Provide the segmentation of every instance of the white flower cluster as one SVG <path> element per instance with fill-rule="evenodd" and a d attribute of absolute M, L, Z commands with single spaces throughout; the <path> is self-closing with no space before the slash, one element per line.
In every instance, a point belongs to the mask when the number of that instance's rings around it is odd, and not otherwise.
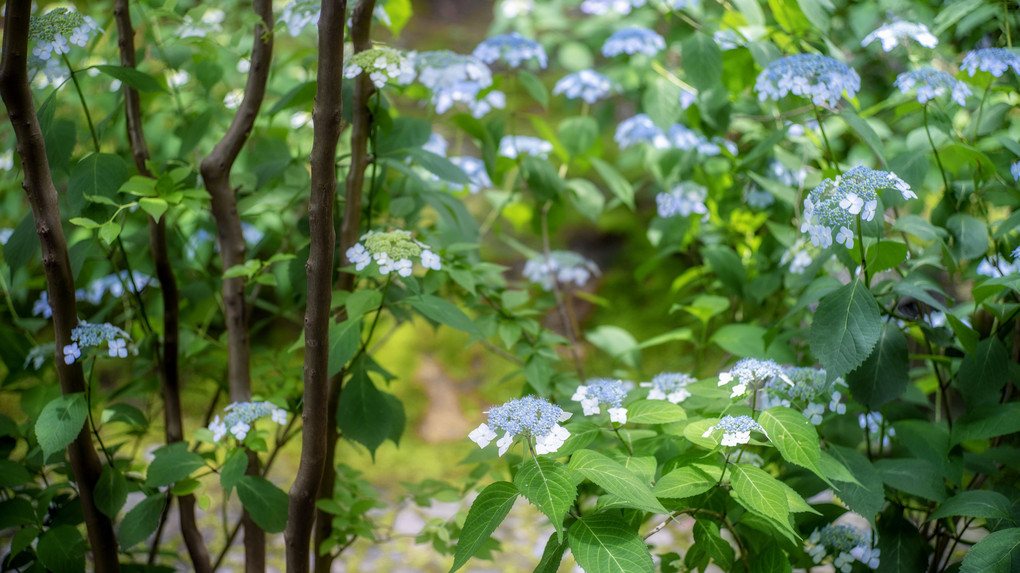
<path fill-rule="evenodd" d="M 350 57 L 344 65 L 343 74 L 345 78 L 352 79 L 364 73 L 368 74 L 373 84 L 380 89 L 391 79 L 396 80 L 405 77 L 409 74 L 413 75 L 414 71 L 412 64 L 397 50 L 386 47 L 380 47 L 359 52 Z"/>
<path fill-rule="evenodd" d="M 922 68 L 902 73 L 897 77 L 894 83 L 904 95 L 916 87 L 917 101 L 923 104 L 950 91 L 952 99 L 961 106 L 965 105 L 966 99 L 972 92 L 963 81 L 957 80 L 947 72 L 934 69 L 930 67 L 922 67 Z"/>
<path fill-rule="evenodd" d="M 748 393 L 749 388 L 760 387 L 774 378 L 779 378 L 792 385 L 782 368 L 772 360 L 761 360 L 753 358 L 745 358 L 737 362 L 730 370 L 719 375 L 718 383 L 720 387 L 736 380 L 736 383 L 731 391 L 731 398 L 742 396 Z"/>
<path fill-rule="evenodd" d="M 504 455 L 516 437 L 520 436 L 529 441 L 534 438 L 535 452 L 540 455 L 555 452 L 564 444 L 571 433 L 558 424 L 570 418 L 572 414 L 546 400 L 532 396 L 512 400 L 489 410 L 487 423 L 481 423 L 468 437 L 482 448 L 486 447 L 498 435 L 497 430 L 505 433 L 497 442 L 500 456 Z"/>
<path fill-rule="evenodd" d="M 503 17 L 507 19 L 512 19 L 521 16 L 529 15 L 534 9 L 534 0 L 503 0 L 499 9 Z"/>
<path fill-rule="evenodd" d="M 131 341 L 130 335 L 123 330 L 109 323 L 94 324 L 81 321 L 71 332 L 72 344 L 63 346 L 63 357 L 65 364 L 73 364 L 82 354 L 83 350 L 104 344 L 108 344 L 108 353 L 110 357 L 126 358 L 128 353 L 128 345 Z"/>
<path fill-rule="evenodd" d="M 789 93 L 810 98 L 815 105 L 827 104 L 835 107 L 845 91 L 847 99 L 852 99 L 860 88 L 860 78 L 856 72 L 845 64 L 828 57 L 817 54 L 797 54 L 772 61 L 757 78 L 755 88 L 760 101 L 770 99 L 778 101 Z"/>
<path fill-rule="evenodd" d="M 591 69 L 586 69 L 566 75 L 557 82 L 552 91 L 553 95 L 563 94 L 569 99 L 575 99 L 580 98 L 592 105 L 598 100 L 612 93 L 616 88 L 615 84 L 606 76 Z"/>
<path fill-rule="evenodd" d="M 806 269 L 811 265 L 814 260 L 809 250 L 811 247 L 810 241 L 803 237 L 800 237 L 789 250 L 784 253 L 779 264 L 783 265 L 790 264 L 789 269 L 792 274 L 803 274 Z"/>
<path fill-rule="evenodd" d="M 568 251 L 551 251 L 548 257 L 540 255 L 527 261 L 523 270 L 523 276 L 532 282 L 541 285 L 544 290 L 548 291 L 552 289 L 554 280 L 562 286 L 573 284 L 582 288 L 594 276 L 599 275 L 599 268 L 595 263 L 579 254 Z"/>
<path fill-rule="evenodd" d="M 29 41 L 36 41 L 31 53 L 36 63 L 43 62 L 51 59 L 52 54 L 62 55 L 70 53 L 70 45 L 85 47 L 95 32 L 100 31 L 95 20 L 76 11 L 58 7 L 42 16 L 30 18 L 29 29 Z"/>
<path fill-rule="evenodd" d="M 764 383 L 760 409 L 765 410 L 775 406 L 784 406 L 800 410 L 814 426 L 821 424 L 824 415 L 827 410 L 837 414 L 846 414 L 846 405 L 841 402 L 842 394 L 837 388 L 847 386 L 841 377 L 830 382 L 826 382 L 826 371 L 821 369 L 798 367 L 787 367 L 785 371 L 786 379 L 776 377 Z"/>
<path fill-rule="evenodd" d="M 880 563 L 880 549 L 872 548 L 870 543 L 860 531 L 849 525 L 835 525 L 829 524 L 820 530 L 816 528 L 807 541 L 813 545 L 809 551 L 814 563 L 818 564 L 828 555 L 834 555 L 833 566 L 842 573 L 849 573 L 852 569 L 852 564 L 855 560 L 860 562 L 870 569 L 876 569 Z"/>
<path fill-rule="evenodd" d="M 876 214 L 878 193 L 882 189 L 897 189 L 904 199 L 917 198 L 907 183 L 891 172 L 875 170 L 858 165 L 835 179 L 825 179 L 804 199 L 803 220 L 800 232 L 809 234 L 815 247 L 828 248 L 832 243 L 832 235 L 836 232 L 836 242 L 845 245 L 848 249 L 853 248 L 855 235 L 854 230 L 858 216 L 864 221 L 871 221 Z"/>
<path fill-rule="evenodd" d="M 978 70 L 990 72 L 994 77 L 1000 77 L 1011 67 L 1016 74 L 1020 75 L 1020 56 L 1003 48 L 987 48 L 971 51 L 964 57 L 961 68 L 966 70 L 972 78 Z"/>
<path fill-rule="evenodd" d="M 280 408 L 269 402 L 235 402 L 224 408 L 225 414 L 223 420 L 217 414 L 209 426 L 209 430 L 213 432 L 213 439 L 218 442 L 229 433 L 238 440 L 244 440 L 251 428 L 251 424 L 260 418 L 269 416 L 273 422 L 282 425 L 287 424 L 288 414 L 284 409 Z"/>
<path fill-rule="evenodd" d="M 318 0 L 295 0 L 286 5 L 281 14 L 280 22 L 286 25 L 289 34 L 293 37 L 297 37 L 304 29 L 307 25 L 317 26 L 321 10 L 321 2 Z"/>
<path fill-rule="evenodd" d="M 640 386 L 650 388 L 647 399 L 652 400 L 666 400 L 677 405 L 682 402 L 687 398 L 691 396 L 691 392 L 686 389 L 686 386 L 698 380 L 684 373 L 677 373 L 665 372 L 657 375 L 649 382 L 640 383 Z"/>
<path fill-rule="evenodd" d="M 633 8 L 638 8 L 646 5 L 646 0 L 585 0 L 580 7 L 581 12 L 591 15 L 603 15 L 611 12 L 622 15 L 629 14 Z"/>
<path fill-rule="evenodd" d="M 659 217 L 667 218 L 679 215 L 684 217 L 694 214 L 707 215 L 708 211 L 705 202 L 707 198 L 707 189 L 697 183 L 685 181 L 674 187 L 670 192 L 656 194 L 657 212 Z"/>
<path fill-rule="evenodd" d="M 420 258 L 421 265 L 428 269 L 441 270 L 441 262 L 438 256 L 432 252 L 428 246 L 413 239 L 410 232 L 401 230 L 386 232 L 377 232 L 371 231 L 361 237 L 360 241 L 346 251 L 347 260 L 356 265 L 356 271 L 362 271 L 374 261 L 378 266 L 379 272 L 384 275 L 394 273 L 402 277 L 411 276 L 413 264 L 411 258 Z"/>
<path fill-rule="evenodd" d="M 490 65 L 500 60 L 511 68 L 519 68 L 523 62 L 534 59 L 543 70 L 547 65 L 547 56 L 543 47 L 538 43 L 516 32 L 494 36 L 483 41 L 474 49 L 472 56 Z"/>
<path fill-rule="evenodd" d="M 935 48 L 938 44 L 938 40 L 928 29 L 925 25 L 901 21 L 896 21 L 883 25 L 866 36 L 861 43 L 862 48 L 877 40 L 881 42 L 882 48 L 885 52 L 889 52 L 902 42 L 906 45 L 906 40 L 913 40 L 927 48 Z"/>
<path fill-rule="evenodd" d="M 724 433 L 720 442 L 722 446 L 734 446 L 749 443 L 751 430 L 760 432 L 768 437 L 763 428 L 752 418 L 746 415 L 736 416 L 727 415 L 714 425 L 708 428 L 701 436 L 707 438 L 717 431 L 721 430 Z"/>
<path fill-rule="evenodd" d="M 431 101 L 437 113 L 445 113 L 456 103 L 463 103 L 468 106 L 474 117 L 482 117 L 494 108 L 501 109 L 506 106 L 506 98 L 504 93 L 497 90 L 488 90 L 485 94 L 481 94 L 493 84 L 491 72 L 484 62 L 474 57 L 443 50 L 419 53 L 411 53 L 407 55 L 412 65 L 411 72 L 400 77 L 398 82 L 402 84 L 411 83 L 417 73 L 417 81 L 432 91 Z"/>
<path fill-rule="evenodd" d="M 173 36 L 180 39 L 191 37 L 205 37 L 210 33 L 220 32 L 222 29 L 221 25 L 225 18 L 224 11 L 217 9 L 208 9 L 203 14 L 200 20 L 196 23 L 190 15 L 186 14 L 183 18 L 182 24 L 177 29 Z"/>
<path fill-rule="evenodd" d="M 553 150 L 553 145 L 547 141 L 540 138 L 528 136 L 514 136 L 504 136 L 500 141 L 498 154 L 511 159 L 515 159 L 522 154 L 543 158 L 547 158 L 549 153 Z"/>
<path fill-rule="evenodd" d="M 578 387 L 571 399 L 581 404 L 585 416 L 601 414 L 600 404 L 605 404 L 609 406 L 608 411 L 612 423 L 625 424 L 627 420 L 627 409 L 621 406 L 627 392 L 624 382 L 617 379 L 595 378 Z"/>
<path fill-rule="evenodd" d="M 603 55 L 607 57 L 613 57 L 624 53 L 630 55 L 642 53 L 652 58 L 667 47 L 663 37 L 654 31 L 646 28 L 632 26 L 623 28 L 610 36 L 603 45 L 602 50 Z"/>

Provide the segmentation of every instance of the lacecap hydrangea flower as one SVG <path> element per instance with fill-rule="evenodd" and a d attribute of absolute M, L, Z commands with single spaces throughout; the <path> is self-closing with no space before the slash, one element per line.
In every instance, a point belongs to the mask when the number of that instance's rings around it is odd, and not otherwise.
<path fill-rule="evenodd" d="M 346 251 L 347 260 L 356 265 L 356 271 L 362 271 L 374 261 L 378 266 L 379 272 L 384 275 L 394 273 L 407 278 L 412 272 L 412 258 L 420 258 L 421 265 L 428 269 L 441 270 L 440 258 L 426 245 L 413 239 L 410 232 L 401 230 L 386 232 L 377 232 L 371 231 L 361 237 L 360 241 Z"/>
<path fill-rule="evenodd" d="M 978 265 L 975 272 L 979 275 L 995 278 L 1011 275 L 1020 272 L 1020 261 L 1015 261 L 1011 263 L 1000 257 L 994 262 L 988 258 L 983 258 Z M 1017 251 L 1013 251 L 1013 256 L 1016 257 Z"/>
<path fill-rule="evenodd" d="M 126 358 L 128 353 L 128 345 L 131 341 L 130 335 L 123 330 L 109 323 L 93 324 L 82 321 L 72 330 L 71 335 L 72 344 L 63 346 L 63 357 L 65 364 L 71 365 L 82 355 L 82 351 L 94 347 L 98 347 L 104 344 L 108 345 L 108 353 L 110 357 Z"/>
<path fill-rule="evenodd" d="M 603 15 L 611 12 L 623 15 L 629 14 L 633 8 L 638 8 L 646 5 L 646 0 L 585 0 L 580 7 L 581 12 L 591 15 Z"/>
<path fill-rule="evenodd" d="M 408 55 L 420 83 L 432 91 L 431 101 L 437 113 L 445 113 L 456 103 L 465 103 L 475 117 L 482 117 L 493 108 L 502 109 L 505 105 L 505 94 L 497 90 L 491 90 L 484 94 L 480 93 L 493 85 L 491 72 L 484 62 L 472 56 L 441 50 Z M 399 83 L 404 84 L 410 83 L 414 78 L 414 73 L 407 73 L 399 79 Z"/>
<path fill-rule="evenodd" d="M 878 412 L 871 411 L 866 414 L 858 414 L 858 418 L 859 426 L 862 430 L 867 429 L 871 435 L 873 440 L 877 441 L 878 437 L 882 432 L 884 422 L 882 414 Z M 886 425 L 884 429 L 884 434 L 881 445 L 884 448 L 889 447 L 891 443 L 890 438 L 896 435 L 895 429 L 890 425 Z"/>
<path fill-rule="evenodd" d="M 907 183 L 891 172 L 875 170 L 858 165 L 835 179 L 825 179 L 804 199 L 803 220 L 800 232 L 809 234 L 815 247 L 826 248 L 832 244 L 832 235 L 836 233 L 836 242 L 843 244 L 848 248 L 853 248 L 857 216 L 867 222 L 874 218 L 877 207 L 877 192 L 882 189 L 895 189 L 901 192 L 903 199 L 917 198 Z"/>
<path fill-rule="evenodd" d="M 633 26 L 621 29 L 610 36 L 603 45 L 602 50 L 603 56 L 612 57 L 625 53 L 629 55 L 640 53 L 653 57 L 666 48 L 665 39 L 655 31 L 645 28 Z"/>
<path fill-rule="evenodd" d="M 213 434 L 213 439 L 218 442 L 228 433 L 238 440 L 244 440 L 250 430 L 253 423 L 257 420 L 264 417 L 270 417 L 273 422 L 282 425 L 287 423 L 288 414 L 285 409 L 280 408 L 269 402 L 235 402 L 224 408 L 225 415 L 221 421 L 220 415 L 215 416 L 208 428 Z"/>
<path fill-rule="evenodd" d="M 497 441 L 500 456 L 506 453 L 516 437 L 521 437 L 528 441 L 534 440 L 535 452 L 540 455 L 557 451 L 570 435 L 569 431 L 558 424 L 570 418 L 572 414 L 546 400 L 532 396 L 512 400 L 488 411 L 488 423 L 482 423 L 469 434 L 469 438 L 483 448 L 498 436 L 497 432 L 504 432 L 504 436 Z"/>
<path fill-rule="evenodd" d="M 308 25 L 317 26 L 321 10 L 321 2 L 318 0 L 294 0 L 285 6 L 281 14 L 280 22 L 285 24 L 289 34 L 293 37 L 297 37 Z"/>
<path fill-rule="evenodd" d="M 554 280 L 562 286 L 575 285 L 582 288 L 594 276 L 600 273 L 598 266 L 592 261 L 579 254 L 568 251 L 550 251 L 549 256 L 540 255 L 527 261 L 522 273 L 525 278 L 534 283 L 541 285 L 544 290 L 548 291 L 553 288 Z"/>
<path fill-rule="evenodd" d="M 861 43 L 862 48 L 877 40 L 881 42 L 882 48 L 885 52 L 889 52 L 902 42 L 905 46 L 908 40 L 913 40 L 927 48 L 935 48 L 938 44 L 938 40 L 928 29 L 925 25 L 901 21 L 896 21 L 883 25 L 867 35 Z"/>
<path fill-rule="evenodd" d="M 791 248 L 785 251 L 780 261 L 781 265 L 789 264 L 789 269 L 792 274 L 803 274 L 806 269 L 811 265 L 814 260 L 813 255 L 808 251 L 811 247 L 810 241 L 803 237 L 799 237 Z"/>
<path fill-rule="evenodd" d="M 528 155 L 542 158 L 546 158 L 553 149 L 553 145 L 549 142 L 540 138 L 528 136 L 518 136 L 510 135 L 503 137 L 500 141 L 498 154 L 511 159 L 515 159 L 520 155 Z"/>
<path fill-rule="evenodd" d="M 965 105 L 966 99 L 972 93 L 965 83 L 956 79 L 947 72 L 934 69 L 930 67 L 925 67 L 918 69 L 899 74 L 894 83 L 904 95 L 912 89 L 916 88 L 917 101 L 923 104 L 939 96 L 943 95 L 949 91 L 953 100 L 961 106 Z"/>
<path fill-rule="evenodd" d="M 487 188 L 491 188 L 493 184 L 487 172 L 484 161 L 478 158 L 467 156 L 461 156 L 459 157 L 450 157 L 449 160 L 455 165 L 463 171 L 470 181 L 467 187 L 471 194 L 476 194 L 482 189 Z"/>
<path fill-rule="evenodd" d="M 870 543 L 861 531 L 849 525 L 834 525 L 830 524 L 820 529 L 815 529 L 807 541 L 814 545 L 808 550 L 815 564 L 821 563 L 824 558 L 829 555 L 833 556 L 833 566 L 842 573 L 850 573 L 854 560 L 858 561 L 871 569 L 876 569 L 880 563 L 880 549 L 872 548 Z"/>
<path fill-rule="evenodd" d="M 694 214 L 707 214 L 708 210 L 705 202 L 707 198 L 707 189 L 697 183 L 686 181 L 678 184 L 671 191 L 657 194 L 656 199 L 658 215 L 663 218 L 667 218 L 679 215 L 684 217 Z"/>
<path fill-rule="evenodd" d="M 748 393 L 749 389 L 761 387 L 773 379 L 778 378 L 792 384 L 781 367 L 772 360 L 763 360 L 752 358 L 744 358 L 736 363 L 729 371 L 720 373 L 717 386 L 723 386 L 735 381 L 736 383 L 731 391 L 731 398 L 742 396 Z"/>
<path fill-rule="evenodd" d="M 350 57 L 344 65 L 343 72 L 344 77 L 349 79 L 354 78 L 362 74 L 368 74 L 373 84 L 378 88 L 383 88 L 389 79 L 397 80 L 409 74 L 413 74 L 413 66 L 399 51 L 386 47 L 380 47 L 359 52 Z"/>
<path fill-rule="evenodd" d="M 702 435 L 702 437 L 708 437 L 712 435 L 717 431 L 722 431 L 723 433 L 720 443 L 724 446 L 734 446 L 750 442 L 750 432 L 757 431 L 767 435 L 762 427 L 752 418 L 746 415 L 736 416 L 727 415 L 714 425 L 708 428 Z"/>
<path fill-rule="evenodd" d="M 770 99 L 778 101 L 789 93 L 810 98 L 815 105 L 827 104 L 836 107 L 845 91 L 847 99 L 852 99 L 860 89 L 860 78 L 856 72 L 848 66 L 829 57 L 816 54 L 797 54 L 772 61 L 757 78 L 755 88 L 760 101 Z"/>
<path fill-rule="evenodd" d="M 651 382 L 644 382 L 640 383 L 641 387 L 651 388 L 650 389 L 646 398 L 650 400 L 665 400 L 677 405 L 682 402 L 687 398 L 691 396 L 691 392 L 686 389 L 686 386 L 697 381 L 694 377 L 681 373 L 664 372 L 659 374 L 652 378 Z"/>
<path fill-rule="evenodd" d="M 593 104 L 597 101 L 609 95 L 616 89 L 614 83 L 606 76 L 593 70 L 588 69 L 566 75 L 557 82 L 552 91 L 553 95 L 563 94 L 569 99 L 575 99 L 580 98 L 589 104 Z"/>
<path fill-rule="evenodd" d="M 32 56 L 39 62 L 49 61 L 52 55 L 61 55 L 70 53 L 70 45 L 85 47 L 91 38 L 99 29 L 95 20 L 76 11 L 63 8 L 56 8 L 42 16 L 30 18 L 29 29 L 29 41 L 34 41 L 36 45 L 32 49 Z"/>
<path fill-rule="evenodd" d="M 647 114 L 637 114 L 633 117 L 623 120 L 618 124 L 614 138 L 621 150 L 639 144 L 649 144 L 658 149 L 665 149 L 670 147 L 670 141 L 659 127 L 654 124 Z"/>
<path fill-rule="evenodd" d="M 498 61 L 504 62 L 508 67 L 519 68 L 524 61 L 535 60 L 543 70 L 547 65 L 547 56 L 543 47 L 535 41 L 527 38 L 516 32 L 512 32 L 486 39 L 475 48 L 472 55 L 487 64 L 492 64 Z"/>
<path fill-rule="evenodd" d="M 972 78 L 978 70 L 990 72 L 994 77 L 999 77 L 1011 67 L 1016 74 L 1020 75 L 1020 56 L 1003 48 L 985 48 L 971 51 L 964 57 L 961 68 L 967 71 Z"/>
<path fill-rule="evenodd" d="M 593 378 L 578 387 L 571 399 L 581 404 L 585 416 L 601 414 L 601 404 L 607 405 L 611 421 L 618 424 L 625 424 L 627 419 L 627 409 L 621 406 L 627 392 L 623 380 L 604 378 Z"/>
<path fill-rule="evenodd" d="M 760 409 L 765 410 L 775 406 L 782 406 L 798 409 L 815 425 L 821 424 L 823 416 L 827 410 L 839 414 L 846 414 L 846 405 L 841 402 L 842 394 L 837 388 L 847 386 L 841 377 L 827 383 L 825 370 L 805 367 L 787 367 L 785 371 L 786 379 L 774 378 L 764 384 Z"/>

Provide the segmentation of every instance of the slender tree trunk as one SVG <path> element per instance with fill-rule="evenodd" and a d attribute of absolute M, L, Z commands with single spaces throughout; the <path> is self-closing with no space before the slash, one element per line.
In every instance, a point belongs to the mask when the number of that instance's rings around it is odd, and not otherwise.
<path fill-rule="evenodd" d="M 253 127 L 263 100 L 270 70 L 273 40 L 272 36 L 273 16 L 271 0 L 253 0 L 253 10 L 262 21 L 255 26 L 250 70 L 243 99 L 224 137 L 201 163 L 200 171 L 211 198 L 212 213 L 217 225 L 218 244 L 224 270 L 245 263 L 246 251 L 235 195 L 230 183 L 230 171 Z M 244 277 L 222 278 L 222 296 L 224 302 L 228 344 L 228 386 L 231 402 L 251 401 L 250 360 L 247 308 Z M 254 522 L 245 510 L 242 519 L 244 526 L 245 566 L 248 573 L 257 573 L 265 570 L 265 533 Z M 260 475 L 257 457 L 250 451 L 247 475 Z"/>
<path fill-rule="evenodd" d="M 165 410 L 165 435 L 168 444 L 183 440 L 183 429 L 180 396 L 179 365 L 179 300 L 177 284 L 170 261 L 167 246 L 165 216 L 157 220 L 149 216 L 150 246 L 163 300 L 164 329 L 160 365 L 160 373 Z M 199 573 L 211 573 L 212 568 L 209 554 L 196 522 L 194 494 L 178 496 L 181 532 L 195 571 Z M 125 112 L 128 137 L 134 161 L 140 175 L 154 178 L 146 164 L 149 154 L 142 125 L 138 91 L 124 83 Z M 128 0 L 115 0 L 114 14 L 118 28 L 118 42 L 122 66 L 132 68 L 136 66 L 135 56 L 134 31 L 131 21 Z"/>
<path fill-rule="evenodd" d="M 305 344 L 302 451 L 296 478 L 290 490 L 288 525 L 285 532 L 287 570 L 291 573 L 307 573 L 310 564 L 309 547 L 316 499 L 322 477 L 326 456 L 326 436 L 329 424 L 336 425 L 327 415 L 329 327 L 332 279 L 335 250 L 335 236 L 333 212 L 336 187 L 336 150 L 341 128 L 343 40 L 346 1 L 322 0 L 318 31 L 317 91 L 313 113 L 314 130 L 311 157 L 311 192 L 309 207 L 310 252 L 306 266 L 308 287 L 305 320 Z"/>
<path fill-rule="evenodd" d="M 54 359 L 62 393 L 66 395 L 85 391 L 85 380 L 80 362 L 65 364 L 61 350 L 71 343 L 71 330 L 78 324 L 74 281 L 61 220 L 57 192 L 50 175 L 44 140 L 33 104 L 27 72 L 28 35 L 31 4 L 30 0 L 8 0 L 5 13 L 2 55 L 0 59 L 0 92 L 13 127 L 24 174 L 23 186 L 31 207 L 37 233 L 41 244 L 42 260 L 54 326 L 56 350 Z M 67 449 L 71 470 L 76 483 L 96 570 L 106 572 L 119 572 L 117 542 L 111 520 L 97 509 L 92 496 L 101 471 L 101 464 L 92 443 L 89 425 L 87 423 Z"/>

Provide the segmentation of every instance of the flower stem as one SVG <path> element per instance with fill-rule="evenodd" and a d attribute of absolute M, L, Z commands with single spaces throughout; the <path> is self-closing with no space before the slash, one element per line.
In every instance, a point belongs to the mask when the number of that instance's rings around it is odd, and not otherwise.
<path fill-rule="evenodd" d="M 60 54 L 63 60 L 68 69 L 77 93 L 81 102 L 96 152 L 99 153 L 100 149 L 100 145 L 88 107 L 76 75 L 75 71 L 71 65 L 65 54 Z"/>
<path fill-rule="evenodd" d="M 859 243 L 859 247 L 861 258 L 861 269 L 866 287 L 870 288 L 870 278 L 868 274 L 867 268 L 866 251 L 864 243 L 864 238 L 862 230 L 861 216 L 859 213 L 856 218 L 857 236 Z"/>
<path fill-rule="evenodd" d="M 991 82 L 988 82 L 983 92 L 978 111 L 974 125 L 973 139 L 977 139 L 978 135 L 979 128 L 981 121 L 983 112 L 983 108 L 991 87 Z"/>
<path fill-rule="evenodd" d="M 816 105 L 812 104 L 812 108 L 822 136 L 824 144 L 829 156 L 829 165 L 838 171 L 839 169 L 837 161 L 826 134 L 823 123 Z"/>
<path fill-rule="evenodd" d="M 923 120 L 927 137 L 931 146 L 945 186 L 945 193 L 950 192 L 950 187 L 947 176 L 931 134 L 928 121 L 928 115 L 927 111 L 928 107 L 925 103 L 923 106 Z"/>

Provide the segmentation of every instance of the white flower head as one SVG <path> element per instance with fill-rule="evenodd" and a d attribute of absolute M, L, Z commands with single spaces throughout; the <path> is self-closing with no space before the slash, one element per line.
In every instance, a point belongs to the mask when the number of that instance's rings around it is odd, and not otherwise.
<path fill-rule="evenodd" d="M 928 29 L 925 25 L 901 21 L 895 21 L 883 25 L 866 36 L 860 45 L 864 47 L 877 40 L 881 41 L 882 49 L 888 53 L 901 43 L 906 45 L 908 40 L 912 40 L 927 48 L 935 48 L 939 41 Z"/>
<path fill-rule="evenodd" d="M 498 441 L 499 456 L 503 456 L 518 436 L 527 440 L 534 440 L 535 450 L 538 455 L 556 452 L 570 435 L 569 431 L 558 424 L 570 418 L 570 414 L 545 399 L 528 396 L 520 399 L 515 399 L 493 408 L 488 413 L 488 422 L 482 424 L 469 434 L 469 438 L 481 447 L 485 447 L 496 437 L 498 430 L 505 433 Z"/>
<path fill-rule="evenodd" d="M 584 287 L 591 278 L 600 274 L 598 266 L 592 261 L 575 252 L 558 250 L 549 252 L 549 256 L 540 255 L 527 261 L 522 273 L 525 278 L 534 283 L 541 285 L 544 290 L 548 291 L 552 290 L 555 282 L 562 287 Z"/>
<path fill-rule="evenodd" d="M 420 259 L 424 268 L 441 270 L 441 260 L 427 245 L 413 239 L 410 232 L 401 230 L 386 232 L 377 232 L 371 231 L 361 237 L 360 242 L 346 250 L 345 254 L 349 262 L 356 265 L 356 271 L 361 272 L 374 261 L 382 275 L 395 273 L 402 277 L 411 276 L 413 269 L 413 260 Z"/>
<path fill-rule="evenodd" d="M 722 431 L 723 433 L 720 443 L 724 446 L 734 446 L 750 442 L 750 435 L 751 431 L 757 431 L 765 434 L 764 429 L 755 421 L 749 416 L 744 415 L 735 417 L 728 415 L 721 419 L 718 423 L 708 428 L 702 435 L 702 437 L 708 437 L 712 435 L 717 431 Z"/>
<path fill-rule="evenodd" d="M 222 421 L 218 414 L 209 426 L 209 430 L 213 432 L 213 439 L 218 442 L 228 433 L 238 440 L 244 440 L 251 430 L 252 425 L 257 420 L 264 417 L 269 417 L 272 421 L 282 425 L 286 424 L 288 415 L 286 411 L 269 402 L 235 402 L 224 408 L 225 415 Z"/>

